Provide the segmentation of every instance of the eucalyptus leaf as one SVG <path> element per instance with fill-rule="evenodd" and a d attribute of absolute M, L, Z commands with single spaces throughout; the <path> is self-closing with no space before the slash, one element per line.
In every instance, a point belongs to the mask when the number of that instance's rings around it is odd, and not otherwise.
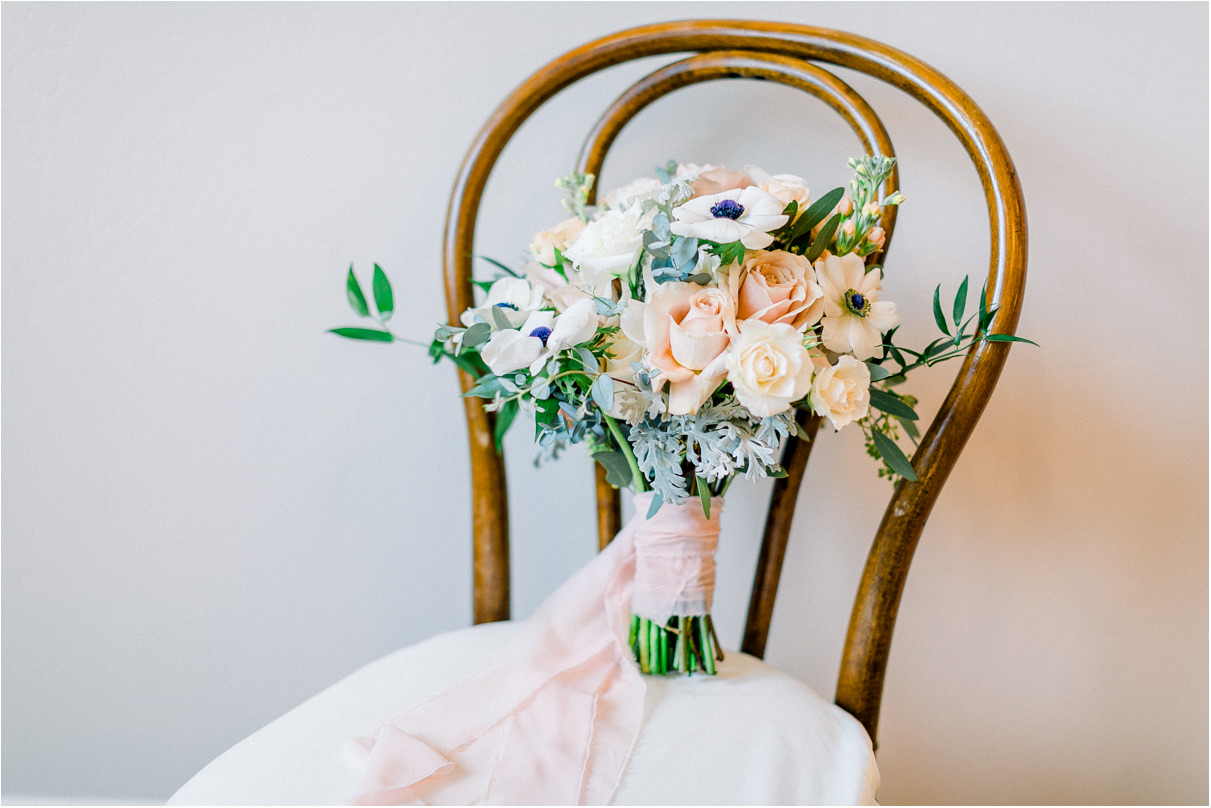
<path fill-rule="evenodd" d="M 888 377 L 892 374 L 880 365 L 867 362 L 866 365 L 870 373 L 871 382 L 882 380 Z"/>
<path fill-rule="evenodd" d="M 389 320 L 393 314 L 394 308 L 393 293 L 391 285 L 386 275 L 379 265 L 375 264 L 372 283 L 372 289 L 376 307 L 380 317 L 384 321 Z"/>
<path fill-rule="evenodd" d="M 370 315 L 368 304 L 365 296 L 358 282 L 354 273 L 353 265 L 351 264 L 347 278 L 347 296 L 351 307 L 355 313 L 362 317 L 369 317 Z"/>
<path fill-rule="evenodd" d="M 908 481 L 917 481 L 917 476 L 909 460 L 892 440 L 879 431 L 872 431 L 872 437 L 876 450 L 892 470 Z"/>
<path fill-rule="evenodd" d="M 877 388 L 870 388 L 870 405 L 875 408 L 898 418 L 917 421 L 918 416 L 910 406 L 895 396 Z"/>
<path fill-rule="evenodd" d="M 652 501 L 645 518 L 650 519 L 658 512 L 664 501 L 663 496 L 660 492 L 656 492 L 653 497 Z"/>
<path fill-rule="evenodd" d="M 600 374 L 596 379 L 591 388 L 591 395 L 593 400 L 603 412 L 608 412 L 613 409 L 614 399 L 614 382 L 613 378 L 604 374 Z"/>
<path fill-rule="evenodd" d="M 582 363 L 584 368 L 591 373 L 596 373 L 599 369 L 599 363 L 596 357 L 586 348 L 582 346 L 576 348 L 575 351 Z"/>
<path fill-rule="evenodd" d="M 600 463 L 605 470 L 607 483 L 617 488 L 625 488 L 630 484 L 632 476 L 631 468 L 622 452 L 612 451 L 594 453 L 593 459 Z"/>
<path fill-rule="evenodd" d="M 464 348 L 474 348 L 488 341 L 491 335 L 491 327 L 486 323 L 481 322 L 470 326 L 464 333 L 461 343 Z"/>
<path fill-rule="evenodd" d="M 710 283 L 712 279 L 710 275 L 706 273 L 698 273 L 686 279 L 686 282 L 693 283 L 702 286 L 704 286 Z"/>
<path fill-rule="evenodd" d="M 497 330 L 508 330 L 512 329 L 512 325 L 500 306 L 495 306 L 488 307 Z"/>
<path fill-rule="evenodd" d="M 462 395 L 463 398 L 475 397 L 486 398 L 493 398 L 503 390 L 499 379 L 495 377 L 491 377 L 486 380 L 482 381 Z"/>

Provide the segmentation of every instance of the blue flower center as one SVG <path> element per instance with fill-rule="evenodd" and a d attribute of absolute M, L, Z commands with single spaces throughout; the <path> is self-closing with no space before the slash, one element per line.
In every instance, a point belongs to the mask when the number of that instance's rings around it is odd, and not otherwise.
<path fill-rule="evenodd" d="M 860 293 L 852 289 L 848 289 L 845 294 L 845 299 L 847 307 L 853 314 L 864 317 L 869 313 L 870 307 L 870 302 Z"/>
<path fill-rule="evenodd" d="M 514 304 L 506 302 L 502 302 L 494 305 L 499 308 L 505 308 L 510 309 L 514 311 L 519 311 L 518 306 Z"/>
<path fill-rule="evenodd" d="M 544 348 L 551 333 L 552 333 L 550 328 L 543 326 L 539 326 L 530 332 L 529 336 L 539 338 L 544 346 Z"/>
<path fill-rule="evenodd" d="M 711 207 L 710 212 L 714 218 L 726 218 L 734 220 L 738 219 L 744 212 L 745 208 L 735 200 L 729 199 L 723 199 Z"/>

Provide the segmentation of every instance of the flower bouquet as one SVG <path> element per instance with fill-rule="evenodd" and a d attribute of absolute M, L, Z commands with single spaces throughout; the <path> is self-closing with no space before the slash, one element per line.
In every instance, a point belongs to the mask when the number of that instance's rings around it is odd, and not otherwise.
<path fill-rule="evenodd" d="M 480 397 L 496 416 L 496 446 L 521 410 L 533 414 L 540 457 L 555 456 L 567 444 L 585 443 L 613 486 L 633 489 L 650 525 L 635 537 L 636 563 L 629 642 L 643 673 L 713 673 L 721 654 L 710 616 L 720 500 L 734 479 L 786 476 L 777 459 L 787 439 L 811 440 L 815 425 L 825 419 L 837 430 L 853 425 L 864 433 L 867 452 L 881 462 L 880 476 L 915 481 L 915 472 L 897 440 L 918 441 L 916 400 L 894 389 L 910 371 L 961 355 L 975 340 L 1014 341 L 1022 338 L 987 333 L 994 311 L 980 294 L 977 312 L 967 317 L 967 280 L 963 281 L 947 314 L 935 290 L 933 315 L 943 335 L 918 352 L 893 344 L 899 321 L 895 303 L 881 299 L 883 271 L 877 259 L 885 244 L 884 213 L 905 199 L 884 189 L 895 160 L 867 156 L 848 162 L 855 174 L 848 191 L 840 187 L 814 199 L 804 179 L 748 167 L 741 171 L 671 162 L 656 173 L 611 192 L 590 207 L 591 175 L 573 174 L 558 181 L 571 217 L 532 238 L 529 261 L 516 270 L 493 260 L 499 277 L 475 283 L 485 292 L 481 304 L 464 311 L 459 322 L 438 326 L 429 350 L 435 361 L 448 356 L 476 380 L 466 396 Z M 344 337 L 390 341 L 398 339 L 385 324 L 393 310 L 391 285 L 377 265 L 373 281 L 374 313 L 351 268 L 346 286 L 355 313 L 375 320 L 379 327 L 333 329 Z"/>

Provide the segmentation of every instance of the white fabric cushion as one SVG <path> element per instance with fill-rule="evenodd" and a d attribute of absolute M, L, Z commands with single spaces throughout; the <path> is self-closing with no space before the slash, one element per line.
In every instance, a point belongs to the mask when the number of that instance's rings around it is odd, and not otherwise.
<path fill-rule="evenodd" d="M 879 778 L 870 740 L 858 721 L 798 681 L 749 655 L 729 651 L 716 677 L 648 677 L 644 724 L 613 802 L 619 805 L 685 804 L 708 805 L 733 804 L 874 804 Z M 207 766 L 174 795 L 169 805 L 301 805 L 346 804 L 356 795 L 360 767 L 343 746 L 348 738 L 370 734 L 378 725 L 475 673 L 513 633 L 514 623 L 486 624 L 437 636 L 365 666 L 242 741 Z"/>

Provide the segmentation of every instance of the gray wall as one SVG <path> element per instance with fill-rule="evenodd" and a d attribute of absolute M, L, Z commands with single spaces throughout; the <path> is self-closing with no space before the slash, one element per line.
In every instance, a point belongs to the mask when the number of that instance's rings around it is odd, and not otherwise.
<path fill-rule="evenodd" d="M 397 282 L 399 330 L 421 339 L 444 314 L 438 262 L 447 192 L 466 148 L 495 105 L 538 66 L 583 42 L 632 25 L 700 14 L 778 19 L 852 30 L 909 51 L 953 78 L 989 113 L 1015 157 L 1031 213 L 1031 276 L 1021 330 L 1044 347 L 1015 347 L 998 392 L 930 520 L 905 594 L 887 684 L 880 748 L 884 802 L 1207 802 L 1207 7 L 1202 4 L 801 4 L 95 5 L 6 3 L 3 8 L 3 776 L 5 793 L 162 799 L 219 752 L 339 677 L 396 648 L 469 622 L 468 471 L 454 373 L 413 347 L 350 344 L 322 332 L 354 321 L 343 300 L 343 272 L 380 262 Z M 822 439 L 801 499 L 768 658 L 828 694 L 832 689 L 852 592 L 888 492 L 853 432 Z M 784 88 L 736 83 L 693 88 L 648 110 L 624 134 L 602 182 L 615 186 L 672 157 L 804 174 L 818 192 L 842 183 L 857 141 L 818 103 Z M 984 272 L 988 242 L 977 176 L 945 129 L 903 94 L 854 78 L 886 120 L 902 160 L 904 206 L 884 294 L 900 303 L 907 343 L 930 340 L 932 287 Z M 662 59 L 610 70 L 565 92 L 528 123 L 489 184 L 478 248 L 509 261 L 561 213 L 551 181 L 570 167 L 589 122 L 619 91 Z M 522 425 L 509 441 L 515 535 L 515 612 L 524 615 L 592 553 L 591 470 L 579 452 L 538 471 Z M 738 640 L 768 485 L 737 485 L 728 501 L 717 612 L 724 636 Z M 933 416 L 956 366 L 913 379 L 923 412 Z"/>

